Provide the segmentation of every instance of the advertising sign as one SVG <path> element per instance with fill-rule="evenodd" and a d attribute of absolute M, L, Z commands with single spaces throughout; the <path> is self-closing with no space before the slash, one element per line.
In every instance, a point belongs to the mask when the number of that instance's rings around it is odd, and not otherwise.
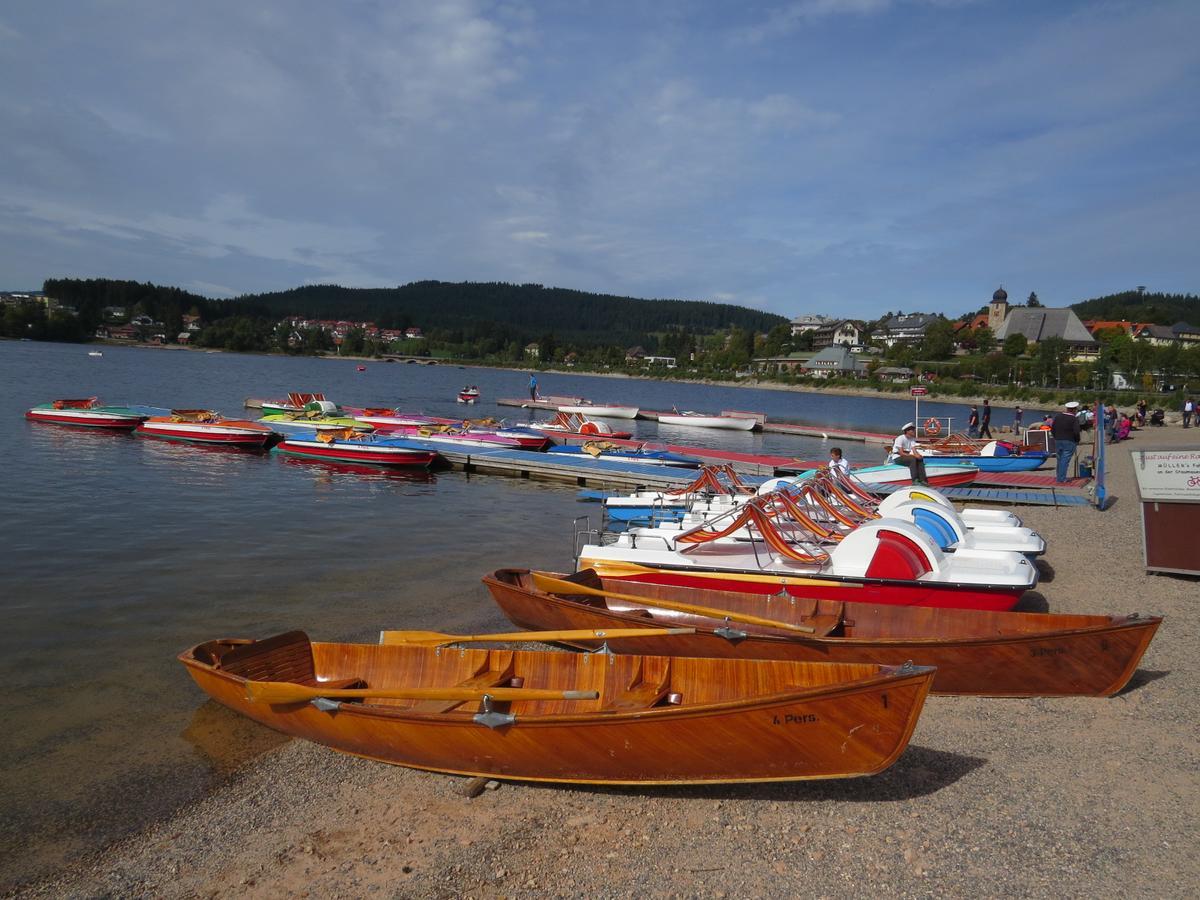
<path fill-rule="evenodd" d="M 1200 503 L 1200 449 L 1181 449 L 1135 450 L 1131 453 L 1141 501 L 1156 501 Z"/>

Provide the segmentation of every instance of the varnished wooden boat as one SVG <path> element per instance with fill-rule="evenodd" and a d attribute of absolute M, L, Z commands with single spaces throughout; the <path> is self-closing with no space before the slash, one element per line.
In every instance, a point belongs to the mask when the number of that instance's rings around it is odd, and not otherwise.
<path fill-rule="evenodd" d="M 580 584 L 579 593 L 564 589 L 539 590 L 529 569 L 502 569 L 482 579 L 507 617 L 522 628 L 537 629 L 695 626 L 695 633 L 609 642 L 617 652 L 713 657 L 868 662 L 897 665 L 907 660 L 936 667 L 934 693 L 991 696 L 1111 696 L 1127 684 L 1161 622 L 1161 617 L 1022 613 L 889 605 L 806 599 L 783 590 L 771 596 L 601 579 L 592 569 L 551 578 Z M 744 615 L 812 629 L 812 634 L 746 623 Z M 730 619 L 656 605 L 656 601 L 729 613 Z M 589 590 L 618 592 L 626 598 L 585 593 Z"/>
<path fill-rule="evenodd" d="M 270 727 L 356 755 L 411 767 L 457 774 L 535 781 L 628 784 L 780 781 L 847 777 L 877 773 L 892 764 L 907 745 L 932 680 L 932 668 L 870 664 L 691 658 L 312 642 L 300 631 L 264 640 L 210 640 L 186 651 L 178 657 L 198 685 L 215 700 Z M 314 699 L 273 704 L 258 698 L 272 681 L 291 691 L 308 686 Z M 443 694 L 443 700 L 376 697 L 336 702 L 338 690 L 365 692 Z M 523 699 L 549 690 L 582 693 L 592 699 Z"/>

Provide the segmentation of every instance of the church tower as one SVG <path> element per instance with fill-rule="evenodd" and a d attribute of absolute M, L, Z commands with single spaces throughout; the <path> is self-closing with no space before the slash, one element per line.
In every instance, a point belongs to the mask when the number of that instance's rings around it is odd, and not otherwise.
<path fill-rule="evenodd" d="M 1008 312 L 1007 293 L 1001 286 L 994 293 L 988 312 L 988 326 L 993 333 L 997 333 L 1007 317 Z"/>

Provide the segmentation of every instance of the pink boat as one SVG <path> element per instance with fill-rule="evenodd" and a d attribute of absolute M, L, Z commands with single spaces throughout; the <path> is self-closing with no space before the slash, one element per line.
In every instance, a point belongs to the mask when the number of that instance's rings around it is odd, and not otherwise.
<path fill-rule="evenodd" d="M 515 438 L 488 431 L 476 431 L 450 425 L 434 424 L 421 425 L 381 423 L 377 419 L 385 417 L 368 417 L 359 419 L 374 425 L 377 432 L 385 432 L 390 435 L 409 437 L 417 440 L 465 446 L 518 449 L 523 449 L 520 441 Z"/>

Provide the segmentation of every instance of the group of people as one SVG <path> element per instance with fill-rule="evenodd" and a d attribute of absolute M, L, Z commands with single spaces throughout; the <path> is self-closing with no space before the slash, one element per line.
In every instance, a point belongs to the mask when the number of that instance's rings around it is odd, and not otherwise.
<path fill-rule="evenodd" d="M 982 410 L 976 405 L 971 405 L 968 414 L 967 431 L 968 437 L 994 439 L 991 429 L 992 411 L 989 400 L 985 399 L 982 405 Z M 1024 409 L 1019 405 L 1013 409 L 1012 431 L 1020 433 L 1023 427 Z"/>

